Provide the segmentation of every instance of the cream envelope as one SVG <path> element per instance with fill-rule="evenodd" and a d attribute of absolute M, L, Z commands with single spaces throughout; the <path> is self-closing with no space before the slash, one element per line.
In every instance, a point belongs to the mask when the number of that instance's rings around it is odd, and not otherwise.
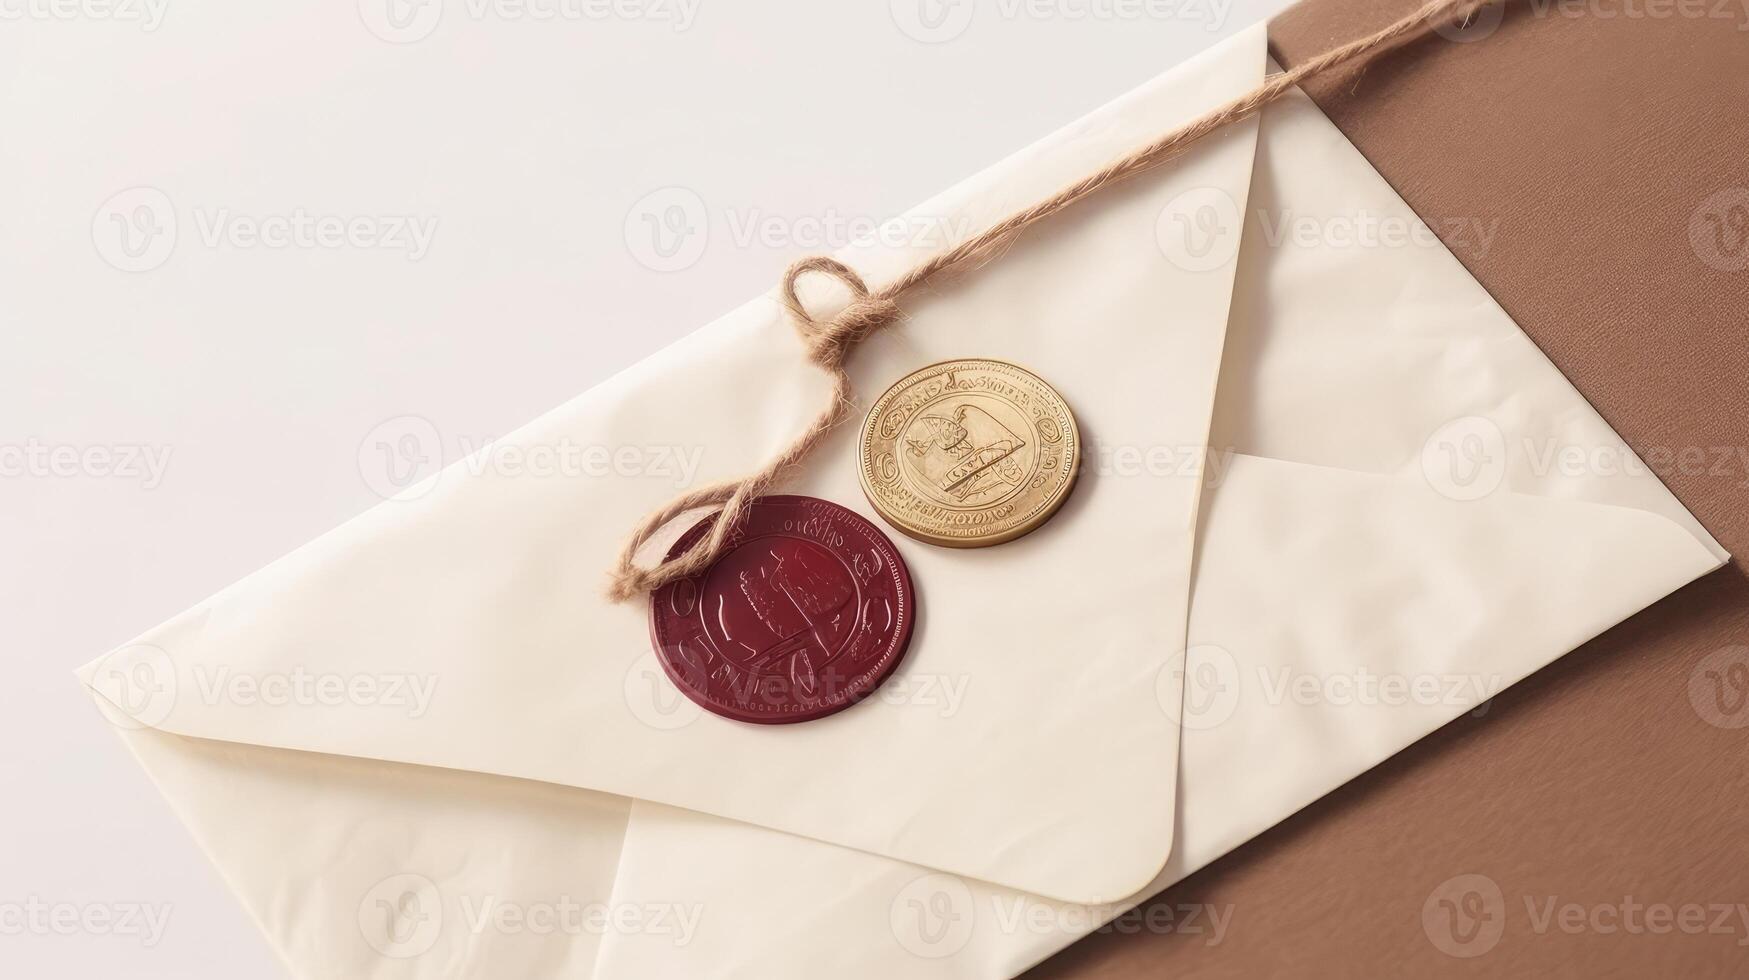
<path fill-rule="evenodd" d="M 1292 216 L 1413 215 L 1303 97 L 1219 133 L 1171 164 L 1039 227 L 987 268 L 904 303 L 909 318 L 859 350 L 850 366 L 865 400 L 919 365 L 962 355 L 1025 363 L 1052 382 L 1074 407 L 1089 447 L 1088 469 L 1068 506 L 1038 533 L 994 549 L 941 550 L 894 535 L 920 591 L 920 620 L 906 663 L 876 698 L 826 720 L 772 729 L 706 715 L 669 689 L 650 653 L 646 609 L 602 600 L 603 573 L 625 530 L 673 491 L 666 476 L 564 479 L 452 467 L 87 666 L 81 675 L 297 976 L 1008 976 L 1214 858 L 1521 677 L 1724 561 L 1725 554 L 1441 246 L 1366 247 L 1282 230 Z M 746 472 L 788 439 L 824 392 L 770 297 L 755 301 L 517 432 L 517 448 L 697 445 L 703 480 Z M 1247 32 L 917 209 L 909 219 L 973 230 L 1261 82 L 1267 62 L 1262 28 Z M 871 513 L 857 488 L 851 435 L 841 431 L 789 488 Z M 1367 674 L 1439 681 L 1439 695 L 1377 703 L 1330 693 Z M 841 253 L 872 282 L 887 280 L 942 241 Z M 1554 466 L 1561 449 L 1624 465 Z"/>

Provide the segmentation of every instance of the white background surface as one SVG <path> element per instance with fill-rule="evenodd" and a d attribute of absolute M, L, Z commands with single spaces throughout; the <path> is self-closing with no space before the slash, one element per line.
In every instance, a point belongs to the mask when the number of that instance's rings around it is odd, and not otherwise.
<path fill-rule="evenodd" d="M 188 0 L 0 0 L 0 592 L 6 646 L 0 712 L 0 976 L 274 977 L 278 962 L 71 676 L 71 670 L 377 502 L 379 489 L 504 433 L 770 286 L 790 259 L 842 245 L 858 226 L 887 218 L 1286 5 L 1282 0 L 742 0 L 530 0 L 529 4 L 475 0 L 402 0 L 411 27 L 393 29 L 379 0 L 273 4 Z M 99 924 L 140 905 L 170 916 L 158 941 Z M 92 926 L 57 920 L 51 909 L 71 907 Z M 298 240 L 266 245 L 284 220 Z M 406 241 L 406 222 L 430 234 L 424 246 Z"/>

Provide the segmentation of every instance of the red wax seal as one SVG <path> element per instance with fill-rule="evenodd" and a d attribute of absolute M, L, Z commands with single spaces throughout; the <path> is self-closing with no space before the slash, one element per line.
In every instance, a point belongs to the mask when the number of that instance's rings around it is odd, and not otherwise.
<path fill-rule="evenodd" d="M 657 655 L 669 677 L 687 697 L 713 713 L 746 723 L 781 724 L 813 720 L 841 711 L 868 696 L 897 666 L 907 649 L 915 618 L 915 600 L 908 570 L 891 541 L 868 520 L 830 501 L 798 495 L 771 495 L 755 500 L 729 539 L 725 553 L 704 573 L 666 585 L 652 595 L 651 632 Z M 707 533 L 714 516 L 689 529 L 669 552 L 670 559 Z"/>

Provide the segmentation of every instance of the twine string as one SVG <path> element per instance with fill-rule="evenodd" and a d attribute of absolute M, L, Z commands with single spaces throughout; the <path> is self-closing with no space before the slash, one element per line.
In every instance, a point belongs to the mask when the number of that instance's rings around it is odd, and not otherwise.
<path fill-rule="evenodd" d="M 830 256 L 814 256 L 794 262 L 783 275 L 779 296 L 801 340 L 808 360 L 832 381 L 828 401 L 800 435 L 759 470 L 741 478 L 716 482 L 681 494 L 644 518 L 627 538 L 611 572 L 607 595 L 621 603 L 705 570 L 722 554 L 728 539 L 754 500 L 770 491 L 850 414 L 855 393 L 845 364 L 850 354 L 868 337 L 903 316 L 897 299 L 947 273 L 976 267 L 1000 254 L 1025 230 L 1105 188 L 1151 170 L 1214 131 L 1250 117 L 1305 82 L 1361 66 L 1382 53 L 1446 24 L 1466 24 L 1482 7 L 1504 0 L 1429 0 L 1423 7 L 1374 33 L 1342 45 L 1291 70 L 1272 76 L 1256 89 L 1163 136 L 919 264 L 879 289 L 871 289 L 854 270 Z M 644 545 L 682 514 L 711 506 L 718 509 L 711 530 L 674 558 L 655 566 L 640 566 L 635 558 Z M 849 304 L 830 318 L 817 319 L 800 300 L 796 287 L 803 275 L 824 275 L 837 281 L 852 296 Z"/>

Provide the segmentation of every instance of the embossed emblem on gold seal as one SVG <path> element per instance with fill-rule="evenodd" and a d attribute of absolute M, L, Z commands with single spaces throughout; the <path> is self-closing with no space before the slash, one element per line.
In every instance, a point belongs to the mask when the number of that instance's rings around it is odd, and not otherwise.
<path fill-rule="evenodd" d="M 1062 397 L 1039 377 L 1015 365 L 991 359 L 964 359 L 933 364 L 898 381 L 877 400 L 863 423 L 859 469 L 862 488 L 879 514 L 904 533 L 930 543 L 951 547 L 976 547 L 1004 543 L 1036 529 L 1051 517 L 1071 493 L 1082 457 L 1079 433 L 1073 414 Z"/>

